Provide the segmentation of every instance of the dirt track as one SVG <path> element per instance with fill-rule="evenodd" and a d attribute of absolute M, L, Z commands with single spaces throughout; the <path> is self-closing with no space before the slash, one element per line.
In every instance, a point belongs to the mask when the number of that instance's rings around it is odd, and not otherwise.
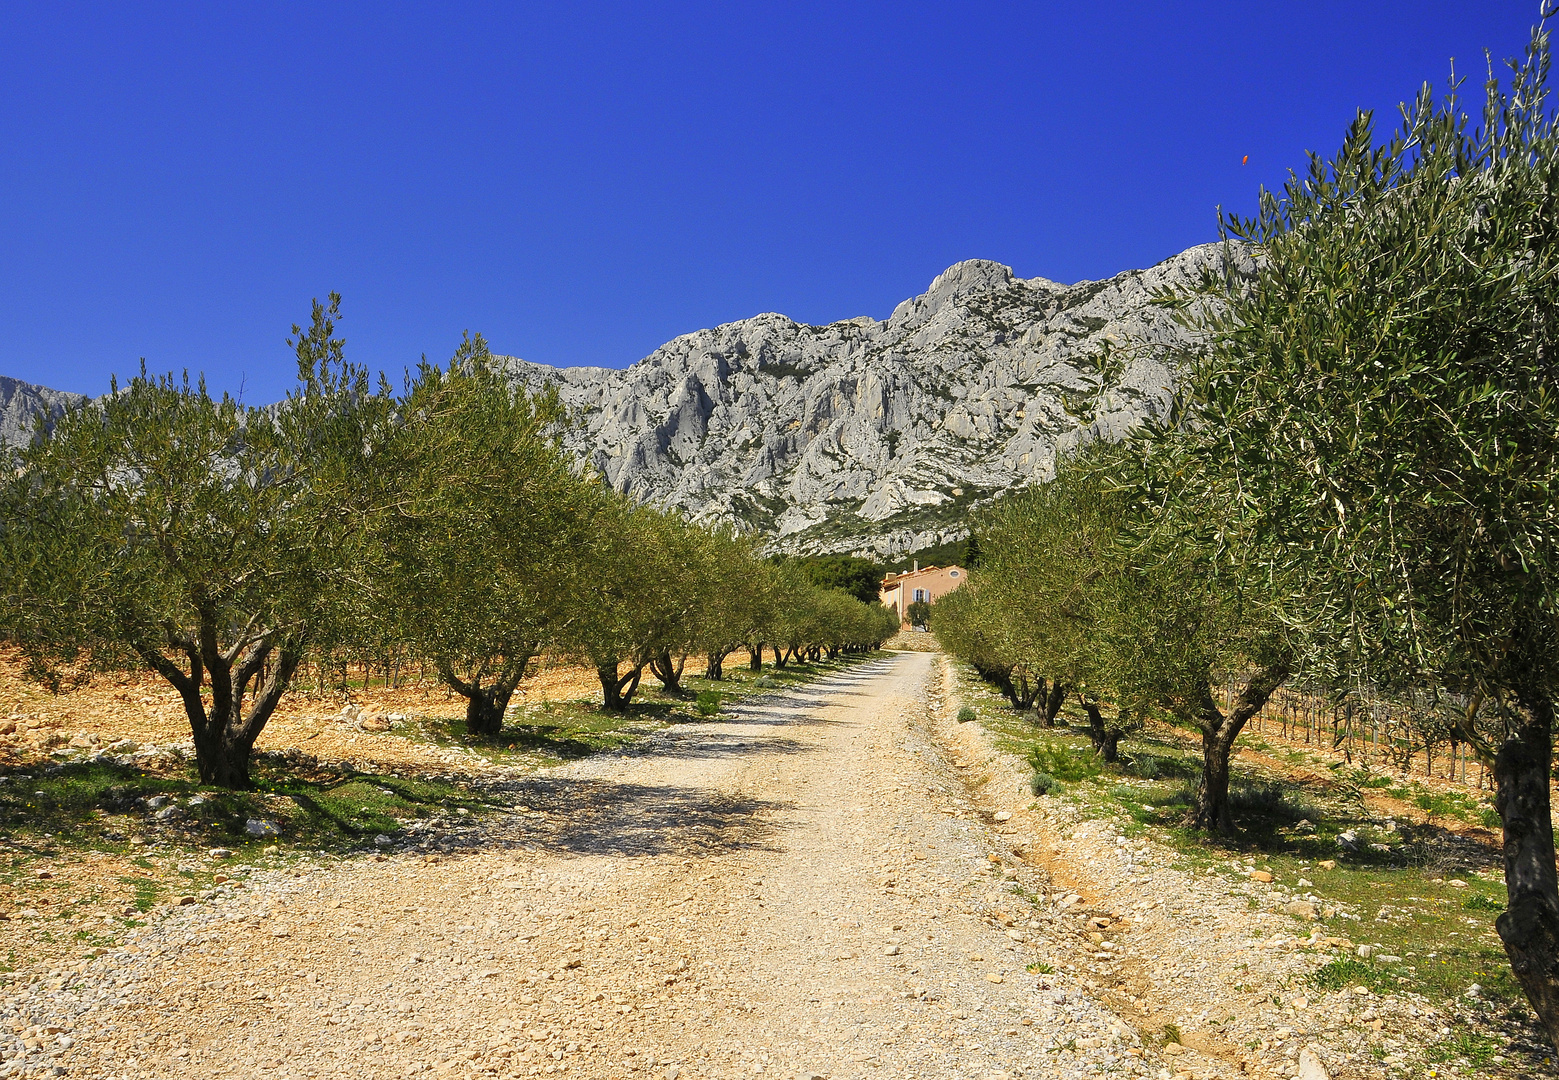
<path fill-rule="evenodd" d="M 950 805 L 964 794 L 929 737 L 928 699 L 937 700 L 938 658 L 903 652 L 735 711 L 722 722 L 674 727 L 635 754 L 597 757 L 514 782 L 514 812 L 429 855 L 413 851 L 269 880 L 168 916 L 129 949 L 95 960 L 81 980 L 74 1044 L 57 1062 L 77 1075 L 124 1077 L 378 1077 L 437 1074 L 699 1077 L 774 1076 L 1063 1076 L 1150 1071 L 1133 1033 L 1065 977 L 1025 972 L 1050 946 L 1045 930 L 1024 922 L 978 820 Z"/>

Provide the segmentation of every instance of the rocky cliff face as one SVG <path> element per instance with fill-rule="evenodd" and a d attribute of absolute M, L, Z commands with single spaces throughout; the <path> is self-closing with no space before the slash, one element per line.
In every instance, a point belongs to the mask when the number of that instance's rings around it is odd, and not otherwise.
<path fill-rule="evenodd" d="M 968 510 L 1000 493 L 1053 475 L 1056 454 L 1084 439 L 1115 436 L 1166 406 L 1174 379 L 1174 347 L 1184 343 L 1184 331 L 1149 300 L 1158 287 L 1188 282 L 1222 252 L 1212 244 L 1190 250 L 1149 269 L 1073 285 L 1014 277 L 1008 267 L 981 259 L 956 264 L 934 280 L 926 293 L 901 304 L 885 322 L 866 317 L 812 327 L 772 313 L 679 337 L 627 369 L 555 368 L 509 359 L 511 375 L 532 387 L 555 386 L 575 417 L 566 445 L 620 490 L 705 522 L 730 521 L 773 537 L 772 548 L 799 553 L 851 551 L 887 556 L 966 536 Z M 1107 349 L 1113 370 L 1107 379 L 1098 368 Z"/>
<path fill-rule="evenodd" d="M 29 441 L 34 435 L 36 417 L 42 415 L 50 419 L 58 416 L 69 406 L 85 400 L 83 396 L 41 387 L 0 375 L 0 446 L 20 445 Z"/>
<path fill-rule="evenodd" d="M 565 438 L 567 448 L 619 490 L 700 521 L 734 523 L 772 538 L 771 548 L 798 553 L 851 552 L 889 556 L 964 537 L 970 510 L 1007 490 L 1052 477 L 1056 456 L 1081 440 L 1118 435 L 1168 404 L 1183 332 L 1150 298 L 1162 286 L 1187 283 L 1223 255 L 1221 247 L 1196 247 L 1149 269 L 1072 285 L 1014 277 L 1008 267 L 981 259 L 959 263 L 937 277 L 925 294 L 903 302 L 885 322 L 865 317 L 814 327 L 770 313 L 680 337 L 626 369 L 552 367 L 505 358 L 511 377 L 532 388 L 554 385 L 575 419 Z M 54 412 L 79 398 L 0 377 L 0 441 L 13 443 L 30 435 L 33 414 Z M 1098 360 L 1109 353 L 1108 378 Z"/>

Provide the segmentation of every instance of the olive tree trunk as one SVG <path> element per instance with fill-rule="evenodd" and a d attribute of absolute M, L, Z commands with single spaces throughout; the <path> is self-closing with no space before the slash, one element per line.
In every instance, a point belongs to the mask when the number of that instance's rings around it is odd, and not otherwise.
<path fill-rule="evenodd" d="M 1203 773 L 1190 815 L 1190 826 L 1231 836 L 1235 829 L 1229 798 L 1230 758 L 1235 740 L 1249 720 L 1257 714 L 1290 673 L 1288 664 L 1277 663 L 1258 670 L 1245 685 L 1228 715 L 1218 708 L 1210 685 L 1205 687 L 1197 721 L 1202 734 L 1203 750 Z"/>
<path fill-rule="evenodd" d="M 1493 763 L 1497 808 L 1503 823 L 1503 848 L 1508 907 L 1495 922 L 1515 975 L 1555 1046 L 1559 1048 L 1559 890 L 1550 803 L 1553 705 L 1547 695 L 1526 695 L 1517 725 L 1498 748 Z"/>
<path fill-rule="evenodd" d="M 603 708 L 613 712 L 626 712 L 638 688 L 644 667 L 644 663 L 636 663 L 624 674 L 619 674 L 619 665 L 615 661 L 610 663 L 598 663 L 597 668 L 598 677 L 603 690 Z"/>
<path fill-rule="evenodd" d="M 1096 754 L 1108 763 L 1115 763 L 1118 759 L 1118 743 L 1124 732 L 1124 709 L 1121 721 L 1112 725 L 1105 720 L 1099 702 L 1083 699 L 1082 704 L 1088 717 L 1090 742 Z"/>
<path fill-rule="evenodd" d="M 456 672 L 452 663 L 446 659 L 436 660 L 436 669 L 440 680 L 467 700 L 466 729 L 467 738 L 488 740 L 500 737 L 508 706 L 535 653 L 529 652 L 513 657 L 507 657 L 498 663 L 496 672 L 492 671 L 492 662 L 484 662 L 469 675 L 462 677 Z M 484 687 L 482 682 L 491 672 L 493 679 L 492 683 Z"/>
<path fill-rule="evenodd" d="M 1068 688 L 1058 680 L 1052 680 L 1048 692 L 1040 702 L 1044 708 L 1040 710 L 1044 727 L 1053 727 L 1063 705 Z"/>
<path fill-rule="evenodd" d="M 675 659 L 669 650 L 661 650 L 651 658 L 648 665 L 652 673 L 668 693 L 680 695 L 684 692 L 680 682 L 687 657 L 686 653 Z"/>
<path fill-rule="evenodd" d="M 155 647 L 136 645 L 138 655 L 177 689 L 191 727 L 199 776 L 202 784 L 240 790 L 251 788 L 250 769 L 253 747 L 283 696 L 303 656 L 303 641 L 269 633 L 243 638 L 224 651 L 218 644 L 215 616 L 204 618 L 195 637 L 171 631 L 169 642 L 185 656 L 189 666 L 187 672 Z M 244 706 L 253 685 L 253 701 Z"/>

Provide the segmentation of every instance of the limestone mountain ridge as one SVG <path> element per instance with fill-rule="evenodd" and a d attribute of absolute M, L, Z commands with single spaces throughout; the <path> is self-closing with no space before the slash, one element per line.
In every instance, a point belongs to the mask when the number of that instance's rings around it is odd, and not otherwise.
<path fill-rule="evenodd" d="M 1057 455 L 1087 440 L 1117 437 L 1169 405 L 1187 332 L 1151 297 L 1162 287 L 1188 285 L 1227 256 L 1221 244 L 1189 249 L 1150 268 L 1070 285 L 1016 277 L 1006 265 L 986 260 L 961 261 L 937 276 L 925 293 L 901 303 L 886 320 L 861 317 L 813 327 L 772 312 L 679 337 L 627 368 L 556 368 L 505 357 L 510 376 L 534 389 L 554 386 L 572 416 L 564 445 L 617 489 L 702 522 L 726 522 L 765 535 L 772 550 L 803 554 L 845 552 L 887 557 L 964 537 L 972 509 L 1010 490 L 1053 477 Z"/>
<path fill-rule="evenodd" d="M 564 449 L 620 492 L 703 523 L 725 523 L 765 537 L 770 550 L 800 554 L 848 552 L 885 558 L 966 537 L 972 510 L 1006 492 L 1053 477 L 1057 455 L 1091 439 L 1114 438 L 1167 408 L 1188 334 L 1152 296 L 1161 288 L 1188 285 L 1229 256 L 1220 244 L 1191 248 L 1150 268 L 1068 285 L 1041 278 L 1019 279 L 1005 264 L 979 259 L 956 263 L 883 320 L 863 316 L 814 327 L 771 312 L 678 337 L 627 368 L 554 367 L 510 357 L 497 358 L 512 379 L 532 390 L 555 387 L 569 414 Z M 54 416 L 83 397 L 0 377 L 0 445 L 30 439 L 36 415 Z M 1248 255 L 1236 249 L 1237 271 L 1249 272 Z"/>

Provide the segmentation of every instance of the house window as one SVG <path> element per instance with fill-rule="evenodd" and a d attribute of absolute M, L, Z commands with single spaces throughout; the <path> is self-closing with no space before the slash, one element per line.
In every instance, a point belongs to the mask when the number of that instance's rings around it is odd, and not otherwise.
<path fill-rule="evenodd" d="M 916 589 L 914 592 L 914 600 L 917 602 L 922 602 L 930 600 L 927 590 L 923 589 Z"/>

